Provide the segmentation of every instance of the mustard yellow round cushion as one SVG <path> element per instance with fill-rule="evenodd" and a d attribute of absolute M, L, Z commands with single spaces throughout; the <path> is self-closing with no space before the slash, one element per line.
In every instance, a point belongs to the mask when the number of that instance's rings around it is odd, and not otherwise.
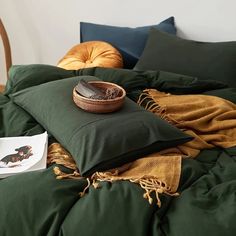
<path fill-rule="evenodd" d="M 58 62 L 57 66 L 68 70 L 74 70 L 91 67 L 103 67 L 122 68 L 123 66 L 123 60 L 121 55 L 118 50 L 108 43 L 101 41 L 88 41 L 90 42 L 85 42 L 77 45 L 70 49 L 66 55 Z"/>

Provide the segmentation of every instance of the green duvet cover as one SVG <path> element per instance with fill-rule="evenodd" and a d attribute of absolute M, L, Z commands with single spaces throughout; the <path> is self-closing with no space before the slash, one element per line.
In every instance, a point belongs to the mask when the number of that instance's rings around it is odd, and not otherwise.
<path fill-rule="evenodd" d="M 186 159 L 182 161 L 181 179 L 179 188 L 180 196 L 176 197 L 161 195 L 162 207 L 158 208 L 156 204 L 150 205 L 143 197 L 143 191 L 138 185 L 124 181 L 113 183 L 104 182 L 99 189 L 90 188 L 86 195 L 80 198 L 79 192 L 83 191 L 87 183 L 86 180 L 57 180 L 53 172 L 54 165 L 49 166 L 46 170 L 20 174 L 0 180 L 0 236 L 51 236 L 55 235 L 66 236 L 114 236 L 118 235 L 141 236 L 224 236 L 236 234 L 236 147 L 225 149 L 219 149 L 203 150 L 196 159 Z M 162 91 L 178 94 L 203 93 L 223 97 L 236 103 L 236 89 L 228 88 L 223 84 L 210 81 L 200 81 L 196 78 L 155 71 L 138 72 L 126 70 L 94 68 L 75 71 L 66 71 L 55 67 L 43 65 L 14 66 L 10 72 L 10 78 L 4 95 L 0 95 L 0 136 L 34 135 L 44 132 L 44 128 L 30 115 L 11 100 L 11 94 L 26 88 L 54 80 L 59 80 L 78 75 L 92 75 L 104 80 L 117 83 L 125 88 L 129 97 L 135 101 L 144 88 L 155 88 Z M 49 142 L 54 140 L 50 135 Z"/>

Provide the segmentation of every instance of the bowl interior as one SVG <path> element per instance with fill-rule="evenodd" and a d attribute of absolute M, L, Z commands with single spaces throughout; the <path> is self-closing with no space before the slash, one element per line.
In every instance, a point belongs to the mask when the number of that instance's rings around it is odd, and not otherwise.
<path fill-rule="evenodd" d="M 117 96 L 118 97 L 122 97 L 123 93 L 123 89 L 119 86 L 111 83 L 99 82 L 93 81 L 88 82 L 102 91 L 102 92 L 106 93 L 106 90 L 109 89 L 113 89 L 115 88 L 119 90 L 119 92 Z"/>
<path fill-rule="evenodd" d="M 85 97 L 80 94 L 74 89 L 74 96 L 75 96 L 81 99 L 81 100 L 94 102 L 97 101 L 104 103 L 106 103 L 122 99 L 126 96 L 126 93 L 124 89 L 118 85 L 117 85 L 113 83 L 101 81 L 91 81 L 87 82 L 99 89 L 105 93 L 106 93 L 107 89 L 114 89 L 114 88 L 118 89 L 118 94 L 115 98 L 107 99 L 96 99 Z"/>

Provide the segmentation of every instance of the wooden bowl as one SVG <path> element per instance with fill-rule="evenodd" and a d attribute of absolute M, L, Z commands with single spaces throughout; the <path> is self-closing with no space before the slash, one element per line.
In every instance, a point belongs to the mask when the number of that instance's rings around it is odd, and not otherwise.
<path fill-rule="evenodd" d="M 105 90 L 109 88 L 113 88 L 115 87 L 119 89 L 120 90 L 119 95 L 119 96 L 113 99 L 103 100 L 87 98 L 83 96 L 82 96 L 76 92 L 75 87 L 73 90 L 73 100 L 78 107 L 86 111 L 94 113 L 108 113 L 116 111 L 120 109 L 124 103 L 125 98 L 126 94 L 125 90 L 121 87 L 113 83 L 106 82 L 100 81 L 89 81 L 91 84 L 103 90 Z"/>

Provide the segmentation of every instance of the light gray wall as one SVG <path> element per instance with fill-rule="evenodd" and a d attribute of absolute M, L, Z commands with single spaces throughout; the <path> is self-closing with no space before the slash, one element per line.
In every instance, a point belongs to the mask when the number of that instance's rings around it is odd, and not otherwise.
<path fill-rule="evenodd" d="M 0 0 L 0 15 L 8 32 L 12 49 L 13 64 L 45 63 L 55 65 L 60 58 L 74 45 L 79 43 L 79 21 L 85 21 L 122 26 L 137 26 L 154 24 L 170 16 L 175 16 L 178 29 L 178 34 L 183 37 L 197 40 L 210 41 L 236 40 L 236 13 L 235 15 L 236 4 L 235 0 L 144 0 L 101 0 L 97 1 L 89 0 Z M 2 58 L 0 56 L 0 83 L 5 83 L 6 78 Z"/>

